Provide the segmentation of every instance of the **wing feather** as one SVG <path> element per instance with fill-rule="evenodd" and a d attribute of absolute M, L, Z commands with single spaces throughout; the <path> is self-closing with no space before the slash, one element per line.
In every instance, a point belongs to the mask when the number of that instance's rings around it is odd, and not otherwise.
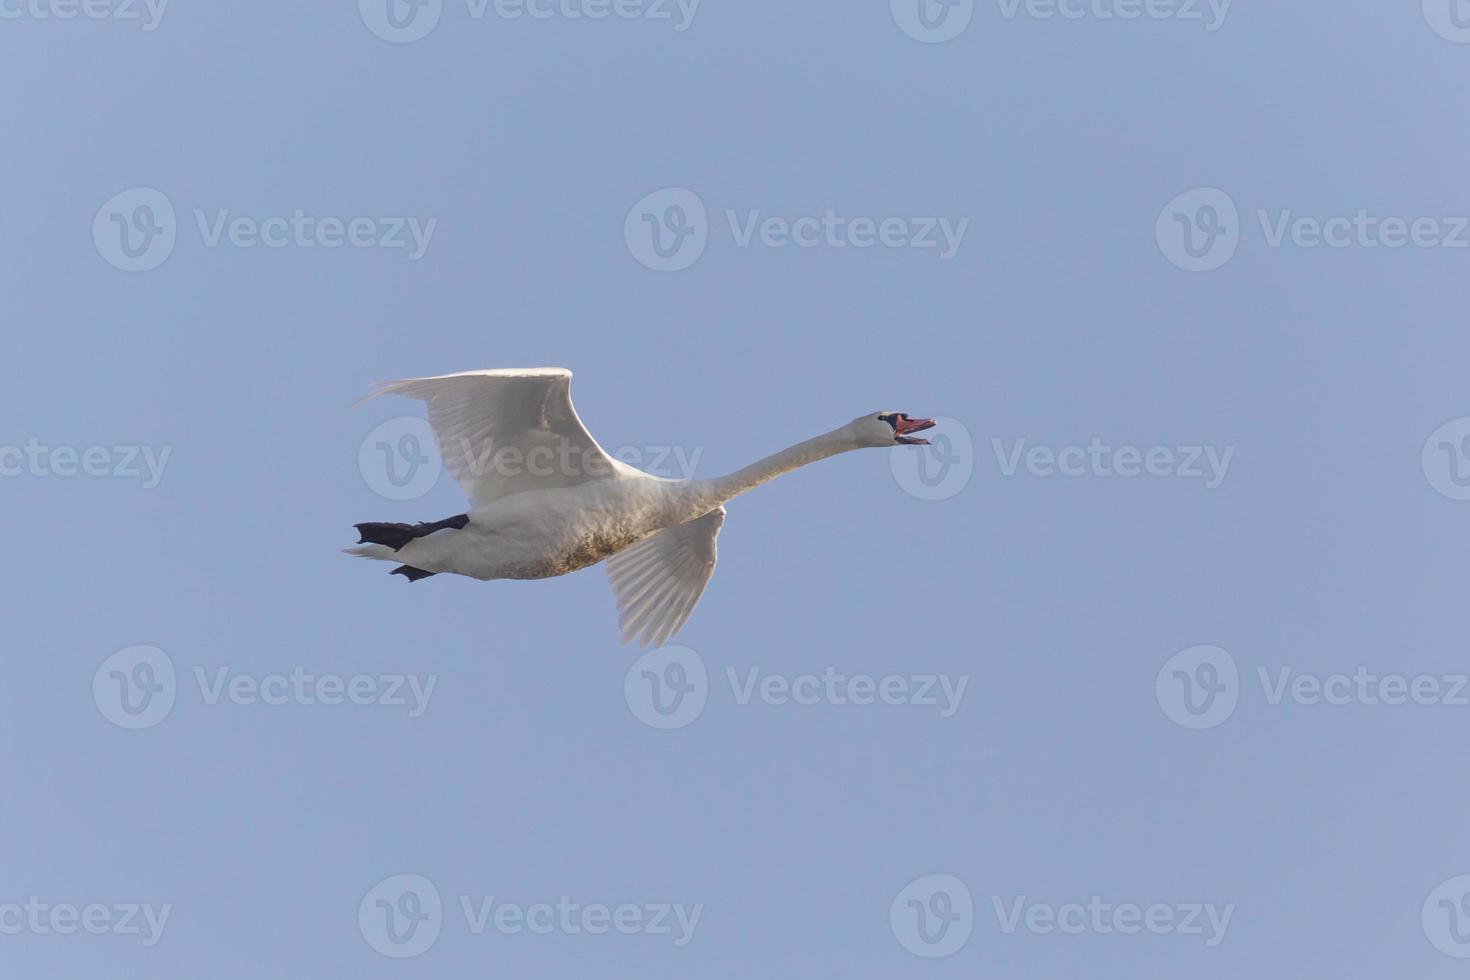
<path fill-rule="evenodd" d="M 576 413 L 570 398 L 571 372 L 563 368 L 484 370 L 382 383 L 368 398 L 386 394 L 398 394 L 424 401 L 444 465 L 456 479 L 476 508 L 517 492 L 565 487 L 620 475 L 631 468 L 609 456 L 590 435 Z"/>
<path fill-rule="evenodd" d="M 624 643 L 636 639 L 643 646 L 663 644 L 675 635 L 688 619 L 712 576 L 717 556 L 716 540 L 726 514 L 722 507 L 695 520 L 664 529 L 607 560 L 607 573 L 618 603 Z"/>

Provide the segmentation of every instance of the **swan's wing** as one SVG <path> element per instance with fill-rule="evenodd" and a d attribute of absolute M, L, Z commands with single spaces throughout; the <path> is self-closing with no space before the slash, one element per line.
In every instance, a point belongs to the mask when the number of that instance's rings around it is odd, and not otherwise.
<path fill-rule="evenodd" d="M 618 553 L 606 561 L 607 573 L 619 606 L 623 643 L 637 638 L 642 646 L 663 644 L 684 625 L 710 579 L 716 563 L 716 539 L 725 517 L 725 509 L 721 507 L 698 519 L 665 529 Z"/>
<path fill-rule="evenodd" d="M 589 434 L 575 412 L 569 395 L 571 372 L 562 368 L 485 370 L 383 383 L 369 398 L 384 394 L 399 394 L 424 401 L 443 462 L 476 508 L 516 492 L 566 487 L 612 476 L 628 468 L 608 455 Z"/>

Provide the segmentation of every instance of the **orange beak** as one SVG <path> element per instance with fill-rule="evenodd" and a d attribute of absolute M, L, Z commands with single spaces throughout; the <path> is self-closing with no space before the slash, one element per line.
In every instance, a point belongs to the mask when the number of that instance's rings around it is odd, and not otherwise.
<path fill-rule="evenodd" d="M 910 436 L 913 433 L 926 430 L 936 425 L 935 419 L 914 419 L 901 414 L 896 418 L 895 431 L 896 441 L 903 444 L 912 445 L 930 445 L 929 440 Z"/>

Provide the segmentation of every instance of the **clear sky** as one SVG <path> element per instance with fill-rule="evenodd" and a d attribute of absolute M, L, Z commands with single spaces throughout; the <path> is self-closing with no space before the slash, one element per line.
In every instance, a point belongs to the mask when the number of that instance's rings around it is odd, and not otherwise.
<path fill-rule="evenodd" d="M 1470 12 L 1444 3 L 1218 3 L 1115 0 L 962 3 L 594 0 L 191 4 L 0 0 L 4 357 L 0 477 L 7 541 L 0 969 L 6 977 L 1020 977 L 1461 976 L 1469 949 L 1465 641 L 1470 414 L 1465 83 L 1470 74 Z M 618 641 L 615 606 L 601 568 L 531 584 L 438 577 L 412 585 L 341 553 L 359 520 L 437 520 L 465 509 L 457 486 L 413 465 L 416 405 L 400 398 L 347 409 L 377 379 L 543 364 L 571 367 L 577 409 L 603 445 L 711 476 L 880 408 L 947 417 L 935 450 L 865 450 L 812 466 L 731 503 L 713 583 L 672 650 L 645 661 Z"/>

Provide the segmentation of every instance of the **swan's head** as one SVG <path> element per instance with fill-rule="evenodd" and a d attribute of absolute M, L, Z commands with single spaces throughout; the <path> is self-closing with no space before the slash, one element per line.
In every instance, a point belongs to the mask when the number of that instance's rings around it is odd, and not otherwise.
<path fill-rule="evenodd" d="M 850 427 L 862 446 L 884 447 L 902 444 L 907 445 L 929 445 L 928 440 L 914 436 L 913 433 L 929 429 L 937 423 L 933 419 L 915 418 L 901 412 L 885 411 L 857 418 Z"/>

